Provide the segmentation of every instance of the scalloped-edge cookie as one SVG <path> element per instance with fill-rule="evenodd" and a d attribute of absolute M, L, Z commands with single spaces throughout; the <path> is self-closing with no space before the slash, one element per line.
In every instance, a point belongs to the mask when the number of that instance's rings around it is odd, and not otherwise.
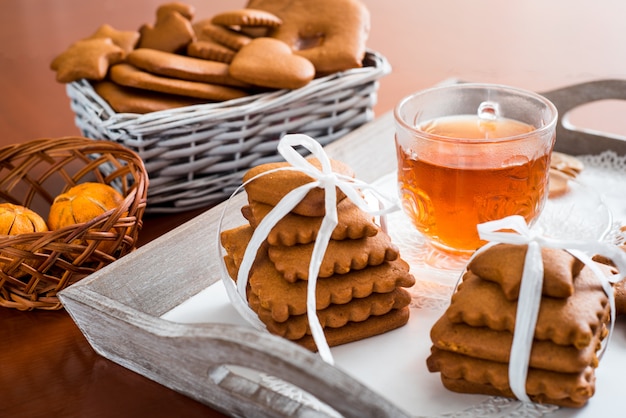
<path fill-rule="evenodd" d="M 264 203 L 275 207 L 284 196 L 294 189 L 303 185 L 314 181 L 314 179 L 304 172 L 291 170 L 282 170 L 261 176 L 245 185 L 245 190 L 248 196 L 248 200 Z M 325 193 L 324 189 L 317 187 L 310 190 L 302 200 L 290 211 L 300 215 L 317 217 L 325 215 Z M 244 174 L 243 181 L 245 182 L 262 173 L 280 168 L 290 167 L 290 163 L 284 162 L 263 164 L 253 167 Z M 331 159 L 330 163 L 333 171 L 345 176 L 354 177 L 354 172 L 346 163 Z M 336 187 L 337 203 L 346 197 L 343 191 Z M 321 168 L 320 162 L 315 158 L 308 158 L 309 162 L 317 168 Z"/>
<path fill-rule="evenodd" d="M 485 280 L 489 280 L 498 283 L 508 300 L 516 300 L 518 296 L 527 247 L 526 245 L 498 244 L 479 254 L 469 263 L 468 269 Z M 542 293 L 547 296 L 563 298 L 571 295 L 574 288 L 573 279 L 582 268 L 583 263 L 567 252 L 559 249 L 549 248 L 541 248 L 544 270 L 544 277 Z"/>
<path fill-rule="evenodd" d="M 309 244 L 315 240 L 324 217 L 310 217 L 289 213 L 277 223 L 268 235 L 267 240 L 270 245 L 292 246 L 299 244 Z M 338 223 L 331 235 L 331 240 L 357 239 L 374 236 L 378 232 L 379 228 L 374 221 L 372 216 L 363 211 L 349 199 L 344 199 L 337 204 Z M 257 226 L 274 207 L 258 202 L 250 201 L 248 206 L 242 208 L 242 212 L 253 227 Z"/>
<path fill-rule="evenodd" d="M 324 309 L 331 304 L 346 304 L 354 298 L 362 298 L 374 293 L 387 293 L 398 287 L 408 288 L 415 284 L 415 279 L 410 272 L 409 265 L 403 260 L 399 258 L 391 262 L 386 262 L 379 265 L 341 275 L 318 279 L 316 290 L 316 309 Z M 250 291 L 258 297 L 260 304 L 263 308 L 271 311 L 273 319 L 278 322 L 285 321 L 290 315 L 301 315 L 306 313 L 307 281 L 299 281 L 292 283 L 287 282 L 274 266 L 267 256 L 267 250 L 265 245 L 259 252 L 249 277 L 249 283 Z M 229 274 L 234 281 L 237 276 L 237 272 L 253 230 L 248 224 L 221 232 L 221 241 L 227 253 L 225 259 Z"/>
<path fill-rule="evenodd" d="M 345 304 L 332 304 L 325 308 L 316 312 L 322 328 L 339 328 L 345 326 L 349 322 L 361 322 L 366 320 L 370 317 L 387 314 L 393 309 L 400 309 L 409 305 L 411 301 L 411 295 L 405 290 L 401 288 L 397 288 L 387 293 L 374 293 L 364 298 L 355 298 Z M 287 320 L 282 322 L 275 321 L 271 311 L 263 308 L 257 296 L 252 291 L 249 295 L 250 307 L 254 310 L 271 333 L 292 340 L 296 340 L 311 334 L 307 314 L 289 316 Z"/>
<path fill-rule="evenodd" d="M 508 331 L 498 331 L 492 330 L 487 327 L 474 327 L 461 323 L 452 323 L 445 315 L 440 317 L 431 330 L 431 337 L 434 346 L 444 350 L 455 352 L 473 357 L 504 363 L 508 362 L 513 338 L 513 334 Z M 547 340 L 534 340 L 531 352 L 530 367 L 567 373 L 577 373 L 589 366 L 597 367 L 599 363 L 597 355 L 597 350 L 608 331 L 604 325 L 597 328 L 596 332 L 588 345 L 580 348 L 570 345 L 559 345 Z"/>
<path fill-rule="evenodd" d="M 282 20 L 275 15 L 266 11 L 248 8 L 244 8 L 225 11 L 217 14 L 212 17 L 211 21 L 213 24 L 225 26 L 250 27 L 277 27 L 282 24 Z"/>
<path fill-rule="evenodd" d="M 348 322 L 345 326 L 338 328 L 326 328 L 324 332 L 326 340 L 329 346 L 332 347 L 357 341 L 386 333 L 401 327 L 405 325 L 409 320 L 410 316 L 410 307 L 406 307 L 398 309 L 393 309 L 387 314 L 376 316 L 370 316 L 367 320 L 360 322 Z M 312 336 L 307 335 L 302 338 L 294 341 L 296 343 L 312 351 L 318 351 Z"/>
<path fill-rule="evenodd" d="M 566 298 L 542 297 L 535 333 L 535 340 L 550 340 L 559 345 L 572 345 L 578 348 L 586 347 L 609 315 L 609 301 L 599 281 L 589 268 L 584 268 L 574 280 L 575 290 L 571 296 Z M 484 326 L 494 330 L 506 330 L 513 333 L 518 302 L 506 299 L 498 285 L 492 282 L 484 280 L 471 273 L 466 273 L 445 314 L 452 323 L 464 323 L 477 327 Z"/>
<path fill-rule="evenodd" d="M 226 63 L 230 63 L 234 57 L 236 52 L 233 50 L 210 39 L 205 40 L 196 40 L 191 42 L 187 47 L 187 55 L 193 57 L 214 61 Z"/>
<path fill-rule="evenodd" d="M 509 385 L 508 372 L 508 364 L 475 358 L 452 352 L 433 348 L 431 354 L 426 361 L 430 372 L 440 372 L 443 385 L 449 390 L 460 393 L 484 394 L 492 396 L 515 397 Z M 583 407 L 595 391 L 595 369 L 591 365 L 579 373 L 562 373 L 532 368 L 528 370 L 526 388 L 529 398 L 535 402 L 552 404 L 567 407 Z"/>
<path fill-rule="evenodd" d="M 379 265 L 386 261 L 393 261 L 399 257 L 399 250 L 391 241 L 390 237 L 380 229 L 376 235 L 354 240 L 329 241 L 327 249 L 320 266 L 318 276 L 323 278 L 338 274 L 345 274 L 351 271 L 363 269 L 367 267 Z M 307 280 L 309 264 L 314 247 L 314 243 L 291 246 L 268 246 L 268 256 L 278 270 L 289 283 L 298 280 Z"/>
<path fill-rule="evenodd" d="M 206 22 L 201 26 L 196 26 L 196 31 L 200 31 L 201 34 L 233 50 L 238 51 L 244 46 L 251 42 L 253 38 L 247 35 L 224 26 L 216 25 L 210 22 Z"/>

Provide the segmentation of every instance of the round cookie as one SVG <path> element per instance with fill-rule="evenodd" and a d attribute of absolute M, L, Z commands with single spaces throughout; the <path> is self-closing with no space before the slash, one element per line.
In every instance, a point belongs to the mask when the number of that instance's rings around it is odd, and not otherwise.
<path fill-rule="evenodd" d="M 109 76 L 112 81 L 125 86 L 138 88 L 165 93 L 200 98 L 215 101 L 221 101 L 244 97 L 248 95 L 247 91 L 231 87 L 192 81 L 174 79 L 166 77 L 157 76 L 141 70 L 127 63 L 122 63 L 114 65 L 110 69 Z"/>

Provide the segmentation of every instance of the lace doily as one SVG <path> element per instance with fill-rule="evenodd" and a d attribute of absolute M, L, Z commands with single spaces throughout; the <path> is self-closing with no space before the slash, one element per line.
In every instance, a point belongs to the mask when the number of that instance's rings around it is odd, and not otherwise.
<path fill-rule="evenodd" d="M 613 216 L 613 223 L 612 228 L 607 235 L 607 239 L 619 245 L 626 243 L 626 232 L 624 228 L 626 224 L 626 155 L 620 156 L 610 150 L 597 155 L 589 155 L 580 157 L 586 167 L 581 174 L 581 181 L 584 181 L 591 189 L 596 190 L 600 193 L 607 204 Z"/>

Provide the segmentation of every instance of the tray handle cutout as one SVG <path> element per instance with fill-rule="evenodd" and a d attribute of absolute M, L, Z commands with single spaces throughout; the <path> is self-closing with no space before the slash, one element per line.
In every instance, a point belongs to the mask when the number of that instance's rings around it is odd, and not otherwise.
<path fill-rule="evenodd" d="M 553 102 L 559 111 L 559 119 L 557 123 L 555 150 L 574 155 L 595 154 L 605 150 L 611 150 L 620 155 L 626 155 L 626 139 L 608 135 L 603 132 L 597 132 L 576 127 L 571 124 L 569 118 L 573 110 L 594 102 L 606 100 L 626 100 L 626 80 L 618 79 L 603 79 L 577 84 L 541 93 L 547 98 Z"/>

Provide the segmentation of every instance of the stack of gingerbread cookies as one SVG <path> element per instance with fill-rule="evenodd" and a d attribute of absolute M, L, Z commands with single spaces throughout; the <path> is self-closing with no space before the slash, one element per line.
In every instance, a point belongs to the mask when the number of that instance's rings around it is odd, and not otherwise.
<path fill-rule="evenodd" d="M 397 248 L 369 215 L 358 207 L 337 188 L 337 204 L 338 224 L 333 231 L 317 277 L 316 292 L 316 313 L 330 347 L 380 334 L 402 326 L 408 321 L 411 296 L 405 289 L 416 282 L 410 273 L 408 264 L 400 258 Z M 324 216 L 324 190 L 315 187 L 305 198 L 274 226 L 259 250 L 248 279 L 248 303 L 271 333 L 284 337 L 312 350 L 317 348 L 312 336 L 307 316 L 307 289 L 309 264 L 315 240 Z M 221 240 L 226 252 L 225 261 L 230 276 L 235 280 L 246 248 L 255 228 L 287 193 L 313 179 L 300 171 L 286 170 L 261 176 L 246 185 L 248 204 L 241 210 L 248 223 L 221 233 Z M 288 163 L 269 163 L 251 169 L 244 178 L 244 182 L 260 173 L 282 167 Z M 351 169 L 336 161 L 332 161 L 334 170 L 348 175 Z M 319 167 L 319 163 L 314 159 L 310 161 Z"/>
<path fill-rule="evenodd" d="M 509 383 L 509 362 L 515 326 L 520 285 L 527 249 L 526 245 L 498 244 L 478 255 L 470 262 L 449 307 L 431 330 L 432 350 L 426 364 L 431 372 L 440 372 L 443 385 L 450 390 L 463 393 L 476 393 L 509 397 L 515 397 Z M 595 370 L 599 363 L 598 354 L 603 339 L 607 336 L 610 317 L 610 304 L 600 282 L 591 269 L 564 250 L 543 248 L 544 277 L 539 314 L 534 334 L 525 391 L 532 401 L 570 407 L 582 407 L 595 392 Z"/>

